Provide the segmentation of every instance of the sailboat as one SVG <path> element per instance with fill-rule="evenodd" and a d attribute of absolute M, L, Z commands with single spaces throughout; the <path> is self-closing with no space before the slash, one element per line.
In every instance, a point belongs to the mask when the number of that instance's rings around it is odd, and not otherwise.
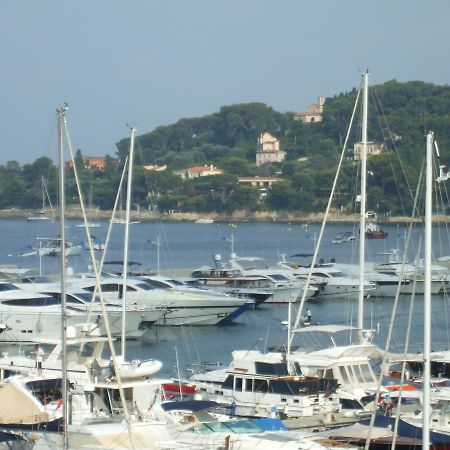
<path fill-rule="evenodd" d="M 101 225 L 101 223 L 87 220 L 88 221 L 78 224 L 74 225 L 78 228 L 99 228 Z M 93 197 L 92 184 L 91 186 L 89 196 L 89 198 L 88 211 L 92 211 L 93 207 L 92 206 L 92 195 Z"/>
<path fill-rule="evenodd" d="M 54 221 L 54 213 L 53 209 L 46 186 L 44 177 L 42 175 L 41 179 L 42 197 L 42 209 L 35 215 L 27 217 L 27 221 L 33 222 L 36 221 Z M 51 211 L 51 216 L 46 215 L 47 211 L 46 210 L 46 199 L 48 199 L 49 206 Z"/>
<path fill-rule="evenodd" d="M 120 197 L 120 209 L 119 207 L 118 217 L 114 217 L 111 219 L 114 224 L 128 225 L 137 224 L 142 222 L 137 220 L 133 221 L 129 218 L 127 222 L 126 213 L 126 211 L 123 211 L 122 203 L 122 199 L 121 192 L 119 193 Z"/>

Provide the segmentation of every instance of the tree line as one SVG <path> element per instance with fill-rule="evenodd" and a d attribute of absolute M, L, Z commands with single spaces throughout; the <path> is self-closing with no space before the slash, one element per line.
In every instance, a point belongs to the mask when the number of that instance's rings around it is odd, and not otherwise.
<path fill-rule="evenodd" d="M 133 204 L 162 211 L 208 212 L 212 211 L 230 213 L 236 210 L 257 211 L 281 210 L 301 212 L 323 211 L 330 191 L 358 90 L 354 89 L 326 99 L 322 121 L 308 124 L 294 120 L 294 112 L 281 113 L 262 103 L 252 103 L 224 106 L 216 113 L 197 118 L 182 119 L 173 125 L 159 127 L 138 137 L 136 141 L 136 163 L 134 168 Z M 369 112 L 369 140 L 385 144 L 387 152 L 370 158 L 368 162 L 368 207 L 381 213 L 409 214 L 424 152 L 425 133 L 430 129 L 435 131 L 441 150 L 441 163 L 450 162 L 450 88 L 417 81 L 401 83 L 394 80 L 371 88 Z M 57 184 L 57 169 L 51 159 L 43 157 L 30 164 L 20 165 L 13 160 L 0 167 L 0 208 L 39 208 L 42 204 L 40 181 L 42 176 L 46 179 L 49 193 L 56 202 Z M 79 149 L 74 160 L 80 175 L 85 199 L 91 191 L 93 204 L 102 209 L 112 209 L 129 146 L 129 137 L 117 143 L 118 166 L 112 163 L 112 158 L 108 155 L 105 171 L 88 168 L 83 165 L 83 152 Z M 356 209 L 358 165 L 353 159 L 353 144 L 361 139 L 357 126 L 350 136 L 337 189 L 335 207 L 350 212 Z M 287 153 L 285 161 L 260 167 L 255 165 L 256 140 L 264 132 L 269 132 L 279 140 L 281 149 Z M 172 171 L 193 166 L 211 164 L 223 170 L 222 175 L 183 180 Z M 238 184 L 237 178 L 243 176 L 276 176 L 279 180 L 264 194 L 256 187 Z M 67 170 L 66 200 L 69 204 L 79 202 L 73 170 Z M 167 170 L 160 172 L 145 171 L 144 165 L 167 165 Z"/>

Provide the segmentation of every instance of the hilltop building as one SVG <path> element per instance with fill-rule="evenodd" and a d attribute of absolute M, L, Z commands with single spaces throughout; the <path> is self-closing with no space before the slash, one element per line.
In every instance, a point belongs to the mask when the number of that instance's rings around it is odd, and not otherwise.
<path fill-rule="evenodd" d="M 309 105 L 306 112 L 300 112 L 294 114 L 294 120 L 301 121 L 305 123 L 313 123 L 322 121 L 323 109 L 325 101 L 324 97 L 317 97 L 317 103 Z"/>
<path fill-rule="evenodd" d="M 196 166 L 184 169 L 178 171 L 174 171 L 174 174 L 181 176 L 182 179 L 191 179 L 200 177 L 220 175 L 224 172 L 222 170 L 217 168 L 212 165 L 205 165 L 203 166 Z"/>
<path fill-rule="evenodd" d="M 281 162 L 284 161 L 286 153 L 280 150 L 279 140 L 277 139 L 269 133 L 265 131 L 258 139 L 256 154 L 256 166 L 263 166 L 268 164 Z"/>

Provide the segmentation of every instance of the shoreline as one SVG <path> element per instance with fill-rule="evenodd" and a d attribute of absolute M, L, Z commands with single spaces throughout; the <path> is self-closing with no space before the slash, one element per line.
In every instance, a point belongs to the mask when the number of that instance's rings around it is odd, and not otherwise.
<path fill-rule="evenodd" d="M 250 214 L 245 211 L 237 211 L 232 214 L 206 213 L 201 214 L 195 213 L 185 213 L 179 212 L 161 213 L 150 211 L 138 211 L 134 210 L 131 213 L 131 219 L 146 222 L 164 221 L 162 222 L 194 222 L 200 218 L 209 219 L 219 223 L 244 222 L 260 222 L 293 223 L 305 224 L 312 223 L 321 223 L 324 217 L 324 213 L 295 214 L 280 211 L 278 212 L 259 212 Z M 6 209 L 8 210 L 0 210 L 0 218 L 5 219 L 16 219 L 20 218 L 24 219 L 36 214 L 41 210 Z M 328 223 L 354 223 L 359 221 L 359 214 L 346 214 L 338 212 L 333 212 L 329 214 Z M 384 224 L 401 224 L 413 222 L 419 223 L 420 219 L 401 216 L 393 216 L 389 217 L 382 217 L 374 219 L 377 223 Z M 96 209 L 95 211 L 89 214 L 89 221 L 102 220 L 110 220 L 113 211 Z M 66 214 L 67 219 L 75 219 L 82 220 L 82 214 L 80 208 L 68 207 Z M 450 217 L 443 215 L 437 215 L 433 217 L 433 222 L 450 222 Z"/>

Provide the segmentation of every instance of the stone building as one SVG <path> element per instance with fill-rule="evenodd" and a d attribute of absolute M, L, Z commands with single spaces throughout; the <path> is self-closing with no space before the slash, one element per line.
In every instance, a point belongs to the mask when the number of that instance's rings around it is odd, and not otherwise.
<path fill-rule="evenodd" d="M 367 143 L 367 158 L 371 157 L 372 156 L 378 155 L 386 151 L 386 147 L 385 147 L 384 143 L 378 144 L 374 142 L 370 141 L 368 142 Z M 362 141 L 354 144 L 353 157 L 354 160 L 357 161 L 361 159 L 361 153 L 363 145 Z"/>
<path fill-rule="evenodd" d="M 300 112 L 294 114 L 294 120 L 301 121 L 305 123 L 311 123 L 318 122 L 322 121 L 323 109 L 325 101 L 324 97 L 317 97 L 317 103 L 309 105 L 306 112 Z"/>
<path fill-rule="evenodd" d="M 256 166 L 263 166 L 268 164 L 281 162 L 284 161 L 286 153 L 280 149 L 280 145 L 278 139 L 277 139 L 269 133 L 265 131 L 258 139 L 256 154 Z"/>

